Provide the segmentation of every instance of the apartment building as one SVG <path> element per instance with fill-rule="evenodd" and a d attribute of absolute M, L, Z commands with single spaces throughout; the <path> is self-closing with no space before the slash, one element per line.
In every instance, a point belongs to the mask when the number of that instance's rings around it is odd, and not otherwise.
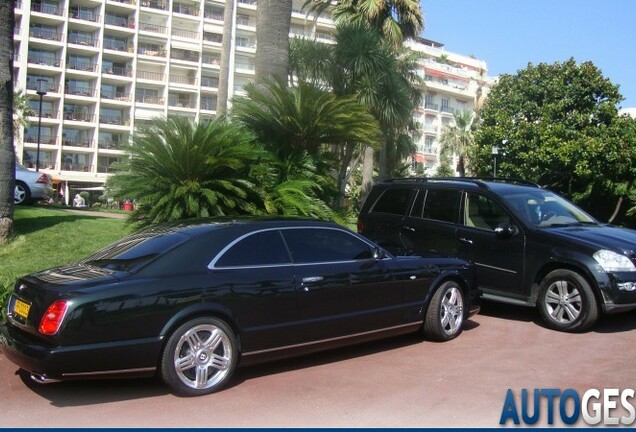
<path fill-rule="evenodd" d="M 420 124 L 420 132 L 415 138 L 417 150 L 411 161 L 415 172 L 421 172 L 423 167 L 427 175 L 434 175 L 441 162 L 441 147 L 440 139 L 445 127 L 454 125 L 455 114 L 464 111 L 472 112 L 482 104 L 493 81 L 487 74 L 487 65 L 485 61 L 446 50 L 443 44 L 427 39 L 422 38 L 408 44 L 410 48 L 421 53 L 422 57 L 419 73 L 425 82 L 425 102 L 415 113 L 415 120 Z M 451 169 L 455 169 L 458 158 L 454 157 L 450 160 Z"/>
<path fill-rule="evenodd" d="M 15 10 L 16 15 L 14 59 L 15 89 L 27 92 L 34 115 L 29 118 L 32 126 L 19 133 L 15 152 L 23 164 L 34 168 L 39 147 L 39 165 L 41 170 L 52 175 L 56 182 L 75 189 L 101 187 L 113 169 L 113 164 L 124 157 L 123 149 L 135 127 L 159 116 L 179 115 L 198 120 L 215 117 L 222 42 L 224 37 L 232 37 L 229 96 L 240 94 L 244 85 L 254 78 L 254 60 L 256 45 L 256 0 L 236 0 L 232 11 L 233 29 L 231 36 L 223 34 L 225 0 L 18 0 Z M 445 51 L 442 45 L 425 40 L 411 44 L 413 48 L 425 54 L 421 72 L 426 79 L 426 105 L 415 114 L 423 127 L 414 161 L 431 168 L 439 163 L 439 136 L 444 125 L 452 121 L 454 111 L 474 107 L 485 67 L 485 62 Z M 301 10 L 304 0 L 294 0 L 290 34 L 330 42 L 335 27 L 329 16 L 314 17 Z M 442 63 L 445 55 L 451 63 Z"/>

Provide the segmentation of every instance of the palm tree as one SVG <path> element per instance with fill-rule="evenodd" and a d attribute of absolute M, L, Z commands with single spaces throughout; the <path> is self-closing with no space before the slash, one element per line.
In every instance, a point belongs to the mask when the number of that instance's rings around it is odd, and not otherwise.
<path fill-rule="evenodd" d="M 337 23 L 350 22 L 363 22 L 380 31 L 384 38 L 397 48 L 404 40 L 417 37 L 424 28 L 424 19 L 418 0 L 338 0 L 332 13 L 334 19 Z M 333 5 L 331 0 L 305 0 L 304 7 L 309 6 L 309 12 L 321 13 Z"/>
<path fill-rule="evenodd" d="M 172 117 L 167 119 L 156 119 L 154 124 L 140 128 L 135 134 L 133 144 L 129 149 L 130 157 L 108 181 L 108 186 L 118 197 L 137 200 L 137 208 L 130 214 L 130 221 L 140 226 L 200 217 L 258 213 L 263 204 L 254 184 L 247 180 L 251 166 L 261 158 L 263 153 L 255 144 L 253 135 L 236 125 L 232 125 L 220 119 L 194 124 L 182 117 Z"/>
<path fill-rule="evenodd" d="M 15 21 L 14 9 L 15 1 L 9 0 L 0 3 L 0 244 L 4 244 L 9 240 L 13 233 L 14 190 L 15 178 L 15 156 L 13 122 L 13 36 Z"/>
<path fill-rule="evenodd" d="M 235 0 L 226 0 L 225 3 L 222 47 L 217 98 L 217 103 L 216 110 L 217 116 L 222 116 L 226 114 L 229 92 L 229 84 L 231 53 L 231 46 L 234 40 L 234 18 Z"/>
<path fill-rule="evenodd" d="M 472 129 L 472 125 L 474 118 L 474 114 L 469 111 L 462 111 L 455 115 L 455 124 L 452 126 L 446 126 L 442 134 L 440 141 L 442 145 L 442 153 L 447 154 L 456 154 L 458 158 L 457 170 L 460 177 L 464 177 L 466 173 L 466 168 L 465 164 L 470 147 L 474 144 L 474 139 Z"/>
<path fill-rule="evenodd" d="M 255 74 L 257 79 L 272 78 L 286 80 L 288 76 L 289 46 L 289 35 L 293 0 L 259 0 L 257 8 L 256 34 L 257 46 L 255 61 Z"/>
<path fill-rule="evenodd" d="M 335 195 L 332 177 L 334 171 L 333 151 L 351 145 L 366 145 L 378 141 L 379 129 L 376 121 L 354 96 L 339 96 L 306 82 L 300 82 L 297 87 L 287 88 L 280 82 L 265 81 L 263 87 L 251 84 L 246 86 L 247 96 L 233 99 L 232 116 L 255 133 L 263 144 L 275 157 L 277 192 L 284 192 L 289 196 L 285 199 L 272 194 L 268 202 L 281 204 L 304 199 L 310 201 L 314 198 L 320 198 L 323 203 Z M 315 187 L 304 181 L 297 180 L 312 179 Z M 313 206 L 313 212 L 317 215 L 320 209 Z"/>
<path fill-rule="evenodd" d="M 19 135 L 20 130 L 27 128 L 32 124 L 27 118 L 36 114 L 29 103 L 29 99 L 27 94 L 21 91 L 14 92 L 13 94 L 14 132 L 16 140 Z"/>

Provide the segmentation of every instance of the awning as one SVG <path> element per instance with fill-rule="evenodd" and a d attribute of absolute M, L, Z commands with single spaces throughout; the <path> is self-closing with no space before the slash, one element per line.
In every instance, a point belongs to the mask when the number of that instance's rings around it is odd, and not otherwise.
<path fill-rule="evenodd" d="M 416 154 L 412 156 L 413 160 L 419 163 L 425 163 L 426 161 L 426 159 L 424 155 L 420 154 Z"/>

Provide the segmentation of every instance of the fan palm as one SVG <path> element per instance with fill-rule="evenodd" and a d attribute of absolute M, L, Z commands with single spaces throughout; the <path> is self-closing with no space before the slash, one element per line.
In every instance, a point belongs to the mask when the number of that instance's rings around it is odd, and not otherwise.
<path fill-rule="evenodd" d="M 442 147 L 442 153 L 447 154 L 456 154 L 458 157 L 457 171 L 462 178 L 466 173 L 466 168 L 465 163 L 469 149 L 473 145 L 474 141 L 472 130 L 472 125 L 474 117 L 473 113 L 469 111 L 462 111 L 455 115 L 455 124 L 452 126 L 447 126 L 444 130 L 440 139 Z"/>
<path fill-rule="evenodd" d="M 166 119 L 157 119 L 154 124 L 139 129 L 134 136 L 132 145 L 129 149 L 130 159 L 122 165 L 121 170 L 108 180 L 108 185 L 117 196 L 137 200 L 137 209 L 131 213 L 131 220 L 141 226 L 198 217 L 257 213 L 262 203 L 253 183 L 247 180 L 251 165 L 261 159 L 263 152 L 255 145 L 253 136 L 240 127 L 218 120 L 195 124 L 184 118 L 173 117 Z"/>

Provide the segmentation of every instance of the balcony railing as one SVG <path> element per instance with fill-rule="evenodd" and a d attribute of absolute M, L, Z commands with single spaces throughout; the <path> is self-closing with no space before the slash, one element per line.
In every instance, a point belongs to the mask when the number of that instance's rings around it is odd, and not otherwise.
<path fill-rule="evenodd" d="M 442 106 L 441 109 L 442 112 L 454 114 L 455 113 L 455 109 L 451 107 L 447 106 Z"/>
<path fill-rule="evenodd" d="M 201 80 L 201 86 L 206 87 L 218 88 L 219 79 L 218 78 L 208 77 L 202 77 Z"/>
<path fill-rule="evenodd" d="M 138 54 L 156 57 L 166 57 L 167 52 L 168 51 L 150 47 L 138 47 Z"/>
<path fill-rule="evenodd" d="M 204 18 L 207 18 L 219 21 L 223 21 L 224 18 L 222 13 L 216 12 L 217 11 L 204 10 Z"/>
<path fill-rule="evenodd" d="M 105 74 L 121 76 L 128 77 L 132 77 L 132 69 L 130 68 L 114 67 L 104 67 L 103 69 L 103 73 Z"/>
<path fill-rule="evenodd" d="M 49 93 L 59 93 L 59 86 L 55 83 L 50 83 L 46 82 L 44 90 Z M 27 84 L 26 88 L 29 90 L 35 90 L 37 91 L 39 89 L 38 82 L 27 82 Z"/>
<path fill-rule="evenodd" d="M 167 27 L 148 23 L 140 22 L 139 25 L 139 29 L 142 31 L 146 31 L 150 32 L 163 34 L 167 34 Z"/>
<path fill-rule="evenodd" d="M 67 61 L 67 68 L 70 69 L 91 72 L 96 72 L 98 65 L 89 61 L 75 60 Z"/>
<path fill-rule="evenodd" d="M 130 93 L 125 92 L 111 91 L 103 91 L 103 89 L 100 93 L 103 99 L 107 99 L 119 101 L 130 101 Z"/>
<path fill-rule="evenodd" d="M 41 135 L 40 138 L 40 144 L 55 145 L 57 142 L 57 137 L 52 135 Z M 37 143 L 37 135 L 26 135 L 24 139 L 25 142 L 33 143 Z"/>
<path fill-rule="evenodd" d="M 137 79 L 140 79 L 156 81 L 164 81 L 165 79 L 165 74 L 161 73 L 147 71 L 139 70 L 137 72 Z"/>
<path fill-rule="evenodd" d="M 122 125 L 127 125 L 129 124 L 129 120 L 127 117 L 123 116 L 115 116 L 103 115 L 99 114 L 99 120 L 101 124 Z"/>
<path fill-rule="evenodd" d="M 99 165 L 98 163 L 97 168 L 97 172 L 100 173 L 107 173 L 105 174 L 117 172 L 117 168 L 114 167 L 109 165 Z"/>
<path fill-rule="evenodd" d="M 86 87 L 82 86 L 67 86 L 65 89 L 65 94 L 89 97 L 94 97 L 95 95 L 95 88 Z"/>
<path fill-rule="evenodd" d="M 162 97 L 156 96 L 145 96 L 139 95 L 135 98 L 137 103 L 141 103 L 157 105 L 164 105 L 165 101 L 166 100 Z"/>
<path fill-rule="evenodd" d="M 68 42 L 73 44 L 87 46 L 97 47 L 97 43 L 98 39 L 91 36 L 82 35 L 78 34 L 70 34 L 68 37 Z"/>
<path fill-rule="evenodd" d="M 122 143 L 121 142 L 117 142 L 110 140 L 99 140 L 98 143 L 98 147 L 101 149 L 120 149 L 122 145 Z"/>
<path fill-rule="evenodd" d="M 101 17 L 93 11 L 89 11 L 76 9 L 69 10 L 70 18 L 84 21 L 95 22 L 99 22 Z"/>
<path fill-rule="evenodd" d="M 94 114 L 82 113 L 68 112 L 64 114 L 64 119 L 68 121 L 93 122 L 94 122 L 95 118 Z"/>
<path fill-rule="evenodd" d="M 171 59 L 178 60 L 193 62 L 198 62 L 199 58 L 198 54 L 194 53 L 190 53 L 178 51 L 171 51 Z"/>
<path fill-rule="evenodd" d="M 203 110 L 207 110 L 212 111 L 216 110 L 217 104 L 217 100 L 215 99 L 210 99 L 208 100 L 202 100 L 201 103 L 201 109 Z"/>
<path fill-rule="evenodd" d="M 59 6 L 55 5 L 51 5 L 40 3 L 31 3 L 31 11 L 36 12 L 53 15 L 60 16 L 62 15 L 62 10 Z"/>
<path fill-rule="evenodd" d="M 167 10 L 167 2 L 163 1 L 153 0 L 142 0 L 140 4 L 142 7 L 146 7 L 161 10 Z"/>
<path fill-rule="evenodd" d="M 191 77 L 175 75 L 171 75 L 169 78 L 169 82 L 171 83 L 182 84 L 191 85 L 195 85 L 196 81 L 196 79 Z"/>
<path fill-rule="evenodd" d="M 110 15 L 106 15 L 105 18 L 105 24 L 120 27 L 131 28 L 135 28 L 135 24 L 133 20 L 129 20 L 128 18 L 114 16 Z"/>
<path fill-rule="evenodd" d="M 220 34 L 210 33 L 204 33 L 203 36 L 203 40 L 206 42 L 218 43 L 222 43 L 222 38 L 224 37 Z"/>
<path fill-rule="evenodd" d="M 68 146 L 79 147 L 90 148 L 94 147 L 94 140 L 92 139 L 68 139 L 64 138 L 62 142 L 63 146 Z"/>
<path fill-rule="evenodd" d="M 217 66 L 221 65 L 220 64 L 220 58 L 215 56 L 207 55 L 204 54 L 202 57 L 202 62 L 205 64 L 209 64 Z"/>
<path fill-rule="evenodd" d="M 43 108 L 42 111 L 42 118 L 43 120 L 50 119 L 57 119 L 58 115 L 58 111 L 53 109 L 49 109 Z M 38 118 L 38 110 L 34 110 L 33 114 L 30 116 Z"/>
<path fill-rule="evenodd" d="M 239 5 L 240 4 L 252 6 L 256 6 L 257 2 L 256 0 L 238 0 Z"/>
<path fill-rule="evenodd" d="M 431 103 L 426 103 L 425 105 L 425 109 L 427 109 L 437 111 L 439 110 L 439 104 Z"/>
<path fill-rule="evenodd" d="M 194 39 L 198 39 L 199 37 L 199 32 L 182 29 L 177 28 L 173 28 L 172 31 L 172 35 L 175 36 L 185 38 Z"/>
<path fill-rule="evenodd" d="M 31 28 L 29 33 L 30 37 L 38 38 L 43 39 L 55 41 L 62 41 L 62 33 L 54 30 L 39 28 Z"/>
<path fill-rule="evenodd" d="M 33 64 L 43 65 L 50 66 L 59 67 L 62 61 L 58 58 L 54 58 L 49 56 L 39 55 L 41 56 L 35 55 L 29 55 L 28 58 L 28 63 Z"/>
<path fill-rule="evenodd" d="M 91 170 L 91 165 L 89 164 L 84 164 L 66 163 L 62 163 L 60 168 L 64 171 L 85 172 L 90 172 Z"/>
<path fill-rule="evenodd" d="M 171 97 L 172 98 L 169 98 L 168 104 L 170 107 L 187 108 L 195 108 L 194 104 L 190 101 Z"/>
<path fill-rule="evenodd" d="M 196 8 L 192 6 L 190 6 L 175 2 L 172 6 L 172 10 L 174 13 L 178 13 L 183 14 L 194 16 L 199 16 L 200 12 L 199 8 Z"/>
<path fill-rule="evenodd" d="M 123 52 L 133 52 L 134 48 L 133 44 L 128 42 L 114 40 L 104 39 L 103 44 L 105 49 L 113 50 Z"/>
<path fill-rule="evenodd" d="M 136 4 L 136 0 L 112 0 L 112 1 L 125 4 L 134 5 Z"/>

